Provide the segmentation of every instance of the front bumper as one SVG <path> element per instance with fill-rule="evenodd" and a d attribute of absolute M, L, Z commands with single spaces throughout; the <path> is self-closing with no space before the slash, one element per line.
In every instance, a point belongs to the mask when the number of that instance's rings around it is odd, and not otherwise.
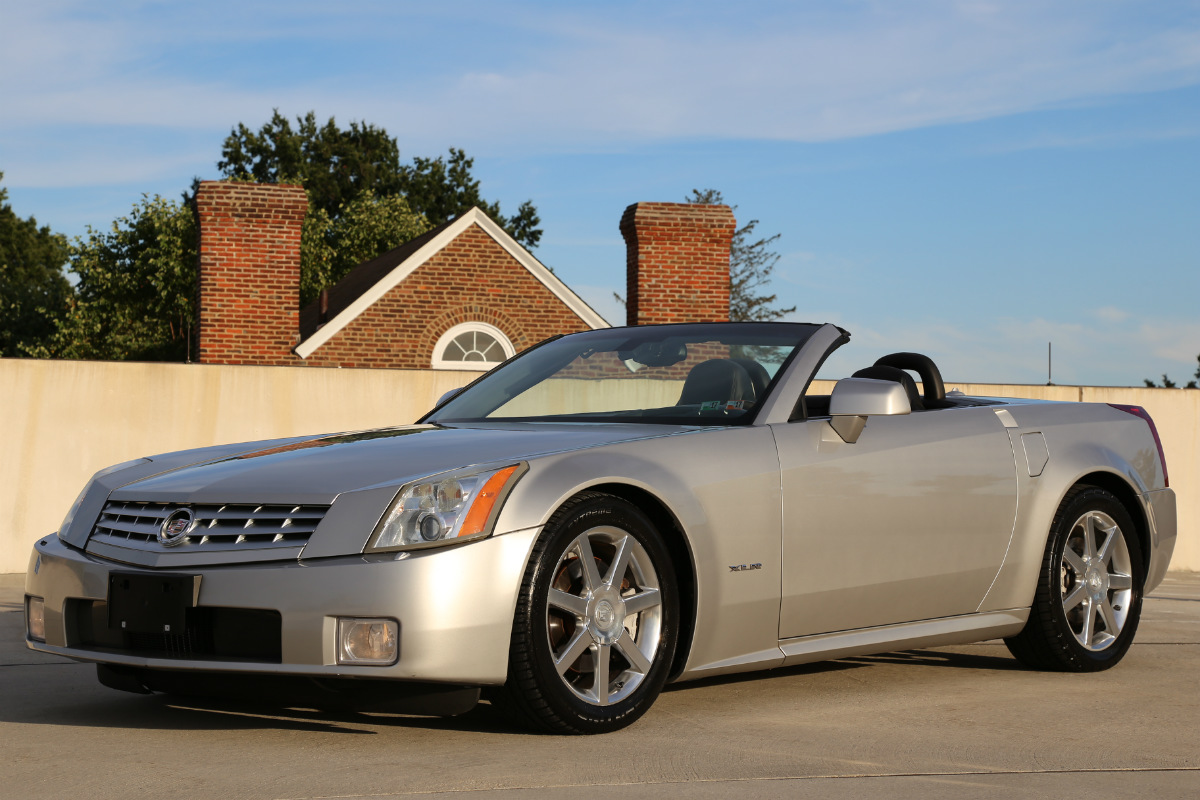
<path fill-rule="evenodd" d="M 86 661 L 151 669 L 241 673 L 268 673 L 326 677 L 348 677 L 435 682 L 482 686 L 502 684 L 506 679 L 510 635 L 517 597 L 529 555 L 539 529 L 528 529 L 457 546 L 410 552 L 399 559 L 360 556 L 176 570 L 201 577 L 196 608 L 278 611 L 280 619 L 280 657 L 273 661 L 211 657 L 166 657 L 89 644 L 75 620 L 80 605 L 107 600 L 110 571 L 162 574 L 95 558 L 50 536 L 36 543 L 26 578 L 26 595 L 44 598 L 46 642 L 26 640 L 32 649 Z M 352 666 L 336 664 L 337 617 L 389 617 L 399 621 L 399 659 L 391 666 Z"/>

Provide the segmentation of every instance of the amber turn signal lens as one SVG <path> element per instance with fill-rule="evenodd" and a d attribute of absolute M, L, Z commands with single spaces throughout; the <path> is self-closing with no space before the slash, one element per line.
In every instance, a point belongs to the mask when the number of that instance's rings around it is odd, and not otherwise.
<path fill-rule="evenodd" d="M 474 501 L 458 534 L 459 537 L 473 536 L 483 532 L 492 511 L 505 486 L 518 469 L 518 464 L 495 473 L 485 484 Z"/>

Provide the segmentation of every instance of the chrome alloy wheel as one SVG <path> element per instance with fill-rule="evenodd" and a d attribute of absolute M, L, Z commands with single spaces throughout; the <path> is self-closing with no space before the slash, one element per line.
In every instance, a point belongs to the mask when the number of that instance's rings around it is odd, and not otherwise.
<path fill-rule="evenodd" d="M 663 614 L 658 575 L 646 550 L 632 535 L 616 527 L 601 526 L 588 529 L 571 542 L 558 560 L 547 596 L 546 630 L 555 669 L 563 683 L 576 697 L 592 705 L 605 706 L 622 701 L 635 691 L 650 671 L 662 637 Z"/>
<path fill-rule="evenodd" d="M 1060 570 L 1060 597 L 1068 625 L 1078 643 L 1089 651 L 1102 651 L 1111 646 L 1124 628 L 1133 597 L 1133 584 L 1131 560 L 1124 536 L 1117 522 L 1106 513 L 1091 509 L 1073 523 L 1064 546 Z"/>

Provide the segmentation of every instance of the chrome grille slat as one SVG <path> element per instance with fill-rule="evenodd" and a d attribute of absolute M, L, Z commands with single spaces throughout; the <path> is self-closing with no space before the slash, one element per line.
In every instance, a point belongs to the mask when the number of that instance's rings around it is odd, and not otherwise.
<path fill-rule="evenodd" d="M 328 510 L 328 506 L 266 504 L 177 504 L 112 501 L 106 505 L 94 527 L 89 541 L 129 549 L 153 552 L 192 553 L 303 547 Z M 190 508 L 196 521 L 191 533 L 181 543 L 169 549 L 158 542 L 158 533 L 167 517 L 180 508 Z"/>
<path fill-rule="evenodd" d="M 219 538 L 236 538 L 240 536 L 273 536 L 277 534 L 302 536 L 306 538 L 312 533 L 316 526 L 311 527 L 281 528 L 272 527 L 268 528 L 211 528 L 207 527 L 197 528 L 193 531 L 193 536 L 203 536 Z"/>
<path fill-rule="evenodd" d="M 157 504 L 130 503 L 110 502 L 105 508 L 104 513 L 113 516 L 131 516 L 155 518 L 161 520 L 165 518 L 169 512 L 167 507 Z"/>
<path fill-rule="evenodd" d="M 154 523 L 144 523 L 139 521 L 129 520 L 123 518 L 111 519 L 102 518 L 97 525 L 113 531 L 120 531 L 129 534 L 139 534 L 144 536 L 155 537 L 161 525 L 161 521 Z"/>
<path fill-rule="evenodd" d="M 311 518 L 319 520 L 324 514 L 325 508 L 303 507 L 294 507 L 264 506 L 254 507 L 244 506 L 243 508 L 253 508 L 253 520 L 277 519 L 282 520 L 298 518 Z M 244 510 L 223 506 L 199 515 L 207 519 L 235 519 L 244 520 L 248 518 Z"/>

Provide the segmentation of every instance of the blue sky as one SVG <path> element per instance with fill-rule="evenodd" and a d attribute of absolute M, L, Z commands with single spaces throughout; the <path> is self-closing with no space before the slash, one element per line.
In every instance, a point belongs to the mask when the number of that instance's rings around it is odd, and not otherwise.
<path fill-rule="evenodd" d="M 272 111 L 371 121 L 398 138 L 404 156 L 441 154 L 454 145 L 474 156 L 485 195 L 512 210 L 526 198 L 538 205 L 546 235 L 535 254 L 613 322 L 621 319 L 610 294 L 624 291 L 624 246 L 616 225 L 626 204 L 681 199 L 693 188 L 715 187 L 764 233 L 782 233 L 773 289 L 801 320 L 837 322 L 854 334 L 826 374 L 850 371 L 894 350 L 920 350 L 936 358 L 950 381 L 1045 382 L 1047 341 L 1054 342 L 1054 382 L 1132 385 L 1165 372 L 1177 380 L 1192 376 L 1200 340 L 1200 2 L 982 2 L 883 2 L 434 3 L 74 2 L 0 0 L 0 168 L 15 211 L 71 235 L 107 226 L 147 192 L 176 198 L 195 176 L 215 178 L 221 142 L 238 121 L 257 129 Z"/>

